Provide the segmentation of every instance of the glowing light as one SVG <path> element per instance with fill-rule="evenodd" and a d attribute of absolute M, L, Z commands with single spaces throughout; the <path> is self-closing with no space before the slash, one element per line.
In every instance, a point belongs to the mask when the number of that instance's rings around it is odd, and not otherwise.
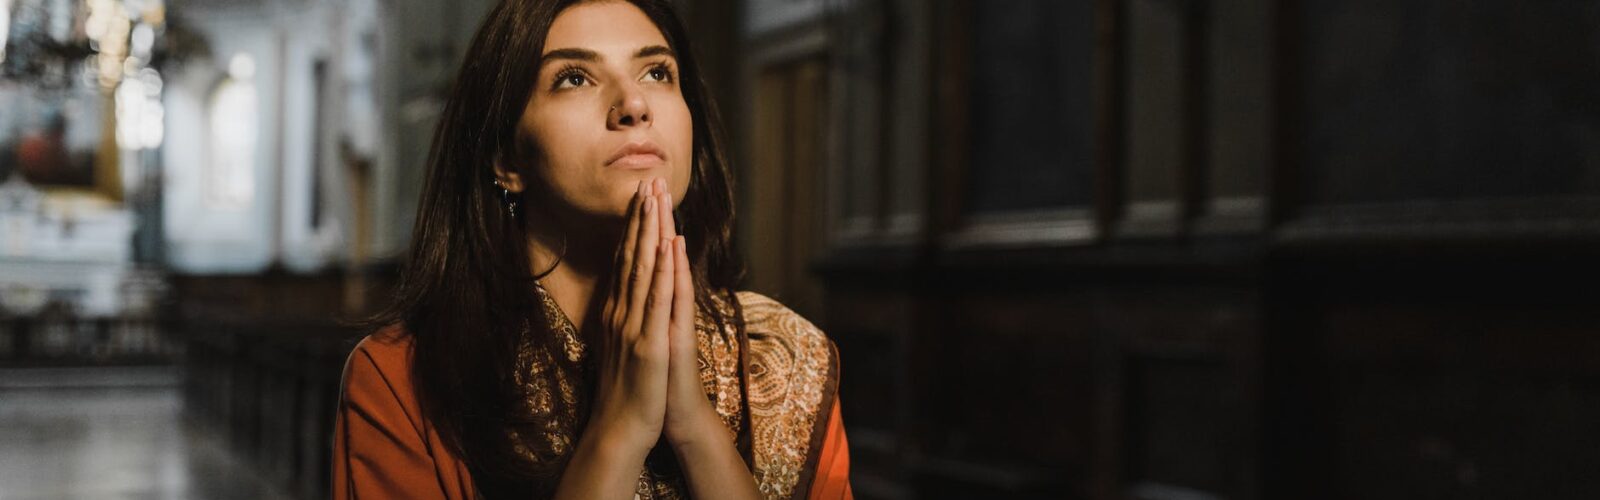
<path fill-rule="evenodd" d="M 130 77 L 136 75 L 145 65 L 145 61 L 136 56 L 129 56 L 123 60 L 122 65 L 121 77 Z"/>
<path fill-rule="evenodd" d="M 105 36 L 111 21 L 112 11 L 115 7 L 112 0 L 88 0 L 89 14 L 85 22 L 85 34 L 92 40 L 97 42 Z"/>
<path fill-rule="evenodd" d="M 209 113 L 209 160 L 204 180 L 206 187 L 206 204 L 214 208 L 241 208 L 250 206 L 254 195 L 255 155 L 258 115 L 257 91 L 250 80 L 230 76 L 221 83 L 212 96 Z M 230 62 L 230 74 L 251 74 L 254 69 L 253 60 L 241 53 Z"/>
<path fill-rule="evenodd" d="M 158 73 L 153 69 L 145 68 L 135 77 L 125 79 L 116 89 L 116 101 L 117 125 L 116 138 L 120 147 L 130 150 L 158 148 L 164 139 L 164 108 L 160 99 L 160 90 L 162 83 Z"/>
<path fill-rule="evenodd" d="M 230 77 L 236 80 L 249 80 L 253 78 L 256 68 L 255 62 L 250 55 L 243 53 L 237 53 L 230 60 L 228 68 L 228 72 Z"/>
<path fill-rule="evenodd" d="M 140 24 L 133 29 L 131 37 L 132 47 L 132 53 L 136 56 L 146 56 L 151 52 L 155 38 L 155 33 L 153 28 L 148 24 Z"/>
<path fill-rule="evenodd" d="M 163 87 L 163 81 L 158 73 L 155 69 L 146 67 L 140 70 L 137 77 L 142 81 L 149 95 L 153 98 L 159 99 L 161 91 Z"/>
<path fill-rule="evenodd" d="M 124 149 L 139 149 L 142 142 L 142 134 L 140 130 L 142 114 L 145 101 L 143 85 L 138 79 L 129 79 L 122 82 L 116 90 L 116 137 L 118 145 Z"/>
<path fill-rule="evenodd" d="M 124 60 L 128 54 L 129 35 L 132 25 L 127 12 L 122 3 L 115 0 L 88 0 L 89 14 L 85 22 L 85 34 L 91 39 L 91 47 L 98 52 L 98 82 L 103 88 L 114 89 L 123 75 Z"/>
<path fill-rule="evenodd" d="M 9 37 L 10 15 L 10 8 L 11 0 L 0 0 L 0 62 L 5 61 L 6 51 Z"/>

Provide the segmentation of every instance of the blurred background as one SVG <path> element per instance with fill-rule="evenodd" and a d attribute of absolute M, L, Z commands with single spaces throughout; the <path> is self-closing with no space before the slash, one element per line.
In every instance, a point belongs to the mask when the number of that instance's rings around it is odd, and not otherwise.
<path fill-rule="evenodd" d="M 750 268 L 747 287 L 774 296 L 822 326 L 839 345 L 854 490 L 860 499 L 1031 498 L 1176 500 L 1257 499 L 1600 498 L 1600 25 L 1600 3 L 1584 0 L 679 0 L 731 132 L 740 204 L 738 240 Z M 490 0 L 0 0 L 0 498 L 325 498 L 330 436 L 341 366 L 358 333 L 340 324 L 382 304 L 408 238 L 431 133 L 460 58 Z"/>

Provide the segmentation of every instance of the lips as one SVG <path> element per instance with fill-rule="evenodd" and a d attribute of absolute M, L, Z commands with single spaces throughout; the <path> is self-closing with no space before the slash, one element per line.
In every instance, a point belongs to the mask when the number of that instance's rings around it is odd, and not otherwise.
<path fill-rule="evenodd" d="M 632 142 L 625 144 L 619 148 L 606 160 L 605 165 L 612 167 L 636 169 L 648 168 L 664 164 L 665 160 L 664 152 L 652 142 L 644 141 L 642 142 Z"/>

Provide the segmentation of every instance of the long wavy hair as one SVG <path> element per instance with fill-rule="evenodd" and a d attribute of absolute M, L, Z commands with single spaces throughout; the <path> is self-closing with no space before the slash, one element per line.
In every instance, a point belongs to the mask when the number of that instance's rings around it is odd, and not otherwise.
<path fill-rule="evenodd" d="M 467 51 L 434 134 L 412 237 L 392 303 L 368 323 L 371 327 L 413 337 L 412 371 L 421 408 L 448 448 L 467 464 L 481 495 L 494 498 L 513 491 L 547 497 L 567 464 L 563 444 L 551 442 L 546 433 L 511 431 L 550 428 L 547 421 L 573 409 L 580 434 L 591 396 L 583 393 L 574 404 L 556 396 L 547 399 L 558 408 L 544 416 L 519 414 L 518 347 L 523 341 L 553 354 L 563 351 L 533 287 L 527 226 L 542 222 L 509 214 L 493 181 L 493 166 L 516 152 L 517 124 L 534 89 L 544 41 L 557 14 L 582 0 L 503 0 L 488 14 Z M 677 56 L 680 89 L 693 121 L 693 156 L 691 181 L 677 212 L 694 271 L 699 312 L 744 337 L 744 327 L 733 290 L 743 271 L 732 248 L 733 188 L 717 110 L 705 87 L 682 24 L 668 0 L 628 0 L 651 18 Z M 552 378 L 544 387 L 554 388 L 557 371 L 568 380 L 590 380 L 593 373 L 557 354 L 554 369 L 537 370 L 535 375 Z M 734 308 L 727 315 L 717 302 Z"/>

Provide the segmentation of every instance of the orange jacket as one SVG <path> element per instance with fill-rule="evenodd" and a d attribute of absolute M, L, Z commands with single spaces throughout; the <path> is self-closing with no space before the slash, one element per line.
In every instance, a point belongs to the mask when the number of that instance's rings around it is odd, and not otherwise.
<path fill-rule="evenodd" d="M 334 500 L 366 498 L 389 499 L 435 499 L 464 500 L 473 498 L 474 487 L 467 466 L 444 446 L 432 425 L 422 415 L 412 386 L 410 364 L 411 339 L 405 335 L 373 335 L 363 340 L 350 355 L 344 370 L 343 387 L 334 429 L 332 485 Z M 853 499 L 848 480 L 848 447 L 838 407 L 835 403 L 829 415 L 815 474 L 805 490 L 807 499 Z"/>

